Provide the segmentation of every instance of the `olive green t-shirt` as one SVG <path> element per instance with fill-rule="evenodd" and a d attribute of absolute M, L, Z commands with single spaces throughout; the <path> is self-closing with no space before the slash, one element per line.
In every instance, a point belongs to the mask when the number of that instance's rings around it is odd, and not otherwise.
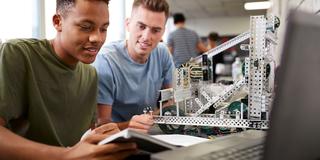
<path fill-rule="evenodd" d="M 97 82 L 97 77 L 95 69 L 88 64 L 78 63 L 75 68 L 71 68 L 64 64 L 57 56 L 48 40 L 24 39 L 17 39 L 6 42 L 0 45 L 0 115 L 6 122 L 9 129 L 15 120 L 24 120 L 28 122 L 29 126 L 26 131 L 24 136 L 31 140 L 51 145 L 62 146 L 71 146 L 77 143 L 80 139 L 82 135 L 89 127 L 93 119 L 96 108 Z"/>

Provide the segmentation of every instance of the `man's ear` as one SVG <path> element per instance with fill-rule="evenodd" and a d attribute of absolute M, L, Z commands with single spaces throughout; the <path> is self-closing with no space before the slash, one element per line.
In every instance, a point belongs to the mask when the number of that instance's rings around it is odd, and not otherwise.
<path fill-rule="evenodd" d="M 125 27 L 128 32 L 129 32 L 130 18 L 126 18 L 125 21 Z"/>
<path fill-rule="evenodd" d="M 62 19 L 61 15 L 57 14 L 55 14 L 52 19 L 53 20 L 53 24 L 54 28 L 58 31 L 56 32 L 61 32 L 62 30 Z"/>

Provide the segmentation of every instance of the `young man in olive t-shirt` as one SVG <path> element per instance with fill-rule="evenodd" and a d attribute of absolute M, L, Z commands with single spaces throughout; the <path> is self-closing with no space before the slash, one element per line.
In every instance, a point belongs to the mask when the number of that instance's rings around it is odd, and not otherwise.
<path fill-rule="evenodd" d="M 56 37 L 52 40 L 22 39 L 11 40 L 0 45 L 0 159 L 118 159 L 122 159 L 137 151 L 134 143 L 96 145 L 100 141 L 109 135 L 120 131 L 115 124 L 107 124 L 93 130 L 90 134 L 80 141 L 81 135 L 88 129 L 93 120 L 96 107 L 97 77 L 95 70 L 88 64 L 94 61 L 97 53 L 105 40 L 107 28 L 109 24 L 108 0 L 57 0 L 57 11 L 53 18 L 53 23 L 57 33 Z"/>

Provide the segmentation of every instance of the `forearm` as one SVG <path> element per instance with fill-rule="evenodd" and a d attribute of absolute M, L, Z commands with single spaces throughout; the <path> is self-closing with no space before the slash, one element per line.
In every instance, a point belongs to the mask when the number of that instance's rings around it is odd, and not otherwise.
<path fill-rule="evenodd" d="M 127 128 L 132 128 L 136 130 L 138 130 L 142 132 L 147 132 L 148 129 L 153 125 L 153 121 L 152 117 L 147 116 L 134 115 L 130 120 L 130 121 L 116 123 L 119 129 L 122 130 L 126 129 Z M 98 125 L 100 125 L 111 122 L 112 116 L 111 117 L 112 110 L 112 105 L 98 104 Z"/>
<path fill-rule="evenodd" d="M 46 145 L 30 141 L 13 133 L 7 129 L 1 126 L 0 127 L 0 159 L 21 159 L 21 160 L 25 159 L 42 160 L 44 159 L 49 160 L 62 160 L 63 158 L 62 156 L 66 153 L 66 149 L 61 147 L 57 147 L 51 146 Z"/>
<path fill-rule="evenodd" d="M 112 107 L 111 105 L 103 104 L 98 104 L 97 107 L 97 112 L 98 110 L 97 116 L 98 114 L 97 121 L 97 126 L 98 126 L 112 122 L 111 114 L 112 112 Z"/>
<path fill-rule="evenodd" d="M 205 46 L 202 42 L 198 42 L 198 43 L 197 47 L 200 52 L 203 53 L 208 51 L 208 48 L 206 47 Z"/>
<path fill-rule="evenodd" d="M 122 122 L 116 123 L 121 131 L 122 130 L 123 130 L 129 127 L 129 121 L 125 122 Z"/>

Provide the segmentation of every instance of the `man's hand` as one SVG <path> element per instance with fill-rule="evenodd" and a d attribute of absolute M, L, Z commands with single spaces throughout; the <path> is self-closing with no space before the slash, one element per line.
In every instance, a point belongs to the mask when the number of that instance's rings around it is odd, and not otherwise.
<path fill-rule="evenodd" d="M 151 128 L 154 123 L 154 121 L 152 115 L 147 114 L 143 114 L 141 115 L 137 115 L 133 116 L 129 122 L 128 127 L 129 128 L 133 129 L 139 132 L 146 133 L 148 133 L 149 129 Z"/>
<path fill-rule="evenodd" d="M 110 143 L 102 145 L 98 145 L 96 144 L 107 137 L 120 131 L 116 124 L 112 123 L 108 123 L 108 124 L 103 125 L 93 130 L 79 142 L 79 143 L 72 147 L 67 149 L 66 154 L 66 159 L 81 159 L 85 160 L 90 159 L 107 159 L 105 160 L 111 159 L 109 160 L 118 159 L 123 159 L 137 152 L 136 144 L 132 143 Z"/>

